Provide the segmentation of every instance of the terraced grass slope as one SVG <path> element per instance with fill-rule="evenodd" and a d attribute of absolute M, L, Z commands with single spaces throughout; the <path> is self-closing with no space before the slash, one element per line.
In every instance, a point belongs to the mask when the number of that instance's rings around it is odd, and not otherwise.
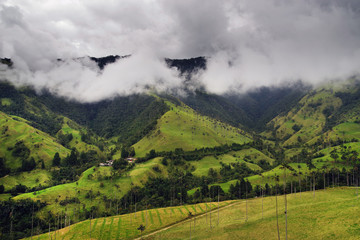
<path fill-rule="evenodd" d="M 315 191 L 315 197 L 312 192 L 306 192 L 287 195 L 287 223 L 288 239 L 359 239 L 360 227 L 358 220 L 358 213 L 360 210 L 360 199 L 358 195 L 359 190 L 355 188 L 336 188 L 319 191 Z M 266 197 L 251 199 L 246 202 L 242 200 L 229 208 L 220 209 L 219 214 L 219 222 L 217 213 L 211 215 L 212 219 L 212 226 L 210 227 L 209 217 L 203 216 L 197 220 L 195 228 L 191 225 L 191 234 L 190 231 L 190 222 L 185 222 L 151 236 L 142 239 L 182 239 L 190 237 L 190 233 L 192 239 L 277 239 L 276 201 L 275 197 Z M 277 198 L 278 204 L 280 239 L 285 239 L 285 234 L 284 195 Z"/>
<path fill-rule="evenodd" d="M 218 146 L 224 144 L 228 144 L 237 143 L 242 144 L 250 141 L 250 137 L 243 131 L 239 129 L 211 118 L 200 115 L 186 105 L 177 106 L 169 102 L 167 102 L 170 108 L 158 121 L 155 129 L 134 145 L 137 156 L 141 157 L 153 149 L 157 151 L 172 151 L 177 148 L 181 148 L 184 150 L 193 150 L 197 148 Z"/>
<path fill-rule="evenodd" d="M 213 202 L 209 203 L 201 203 L 193 205 L 187 205 L 172 207 L 153 209 L 146 210 L 124 215 L 102 218 L 92 219 L 90 225 L 90 220 L 87 220 L 56 231 L 55 231 L 37 236 L 33 237 L 38 240 L 52 238 L 57 238 L 66 240 L 69 239 L 133 239 L 141 236 L 141 231 L 137 229 L 142 224 L 145 228 L 143 235 L 184 220 L 188 218 L 190 211 L 192 215 L 203 214 L 211 209 L 215 209 L 226 206 L 232 203 L 234 201 L 226 201 L 218 203 Z M 195 218 L 195 225 L 197 220 Z"/>
<path fill-rule="evenodd" d="M 48 169 L 51 165 L 51 161 L 55 153 L 59 152 L 60 156 L 64 157 L 70 153 L 70 151 L 58 143 L 55 138 L 46 133 L 34 128 L 28 124 L 27 120 L 15 116 L 11 116 L 4 113 L 0 111 L 0 157 L 5 158 L 5 163 L 7 167 L 13 170 L 18 169 L 21 165 L 21 161 L 20 157 L 13 156 L 11 149 L 14 147 L 17 142 L 22 141 L 26 147 L 31 151 L 29 157 L 33 157 L 40 168 L 39 160 L 44 160 L 45 166 Z"/>

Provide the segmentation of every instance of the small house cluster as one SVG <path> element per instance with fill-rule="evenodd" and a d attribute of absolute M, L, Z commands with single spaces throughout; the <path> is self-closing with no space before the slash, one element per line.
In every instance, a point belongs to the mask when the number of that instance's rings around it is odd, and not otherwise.
<path fill-rule="evenodd" d="M 104 163 L 100 163 L 99 165 L 100 167 L 103 166 L 112 166 L 114 161 L 115 160 L 108 160 Z"/>
<path fill-rule="evenodd" d="M 133 163 L 138 159 L 130 157 L 128 158 L 124 159 L 129 162 L 127 163 Z"/>
<path fill-rule="evenodd" d="M 114 160 L 106 160 L 108 161 L 99 164 L 100 167 L 111 166 L 113 166 Z M 129 157 L 129 158 L 124 159 L 129 163 L 136 163 L 134 162 L 138 159 L 136 158 Z"/>

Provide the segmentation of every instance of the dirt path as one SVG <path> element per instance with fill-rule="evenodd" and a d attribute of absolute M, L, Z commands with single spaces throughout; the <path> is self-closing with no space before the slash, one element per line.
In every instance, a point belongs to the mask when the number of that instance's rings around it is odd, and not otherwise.
<path fill-rule="evenodd" d="M 181 224 L 183 224 L 187 222 L 194 221 L 194 218 L 197 219 L 206 215 L 214 212 L 218 210 L 217 208 L 216 208 L 212 210 L 204 213 L 199 214 L 194 217 L 190 219 L 186 219 L 182 220 L 181 221 L 170 225 L 155 231 L 148 234 L 144 235 L 141 237 L 135 238 L 134 240 L 146 239 L 148 237 L 156 234 L 167 230 L 173 227 L 175 227 Z M 219 209 L 224 209 L 240 203 L 240 201 L 237 201 L 235 202 L 225 206 L 220 207 Z"/>

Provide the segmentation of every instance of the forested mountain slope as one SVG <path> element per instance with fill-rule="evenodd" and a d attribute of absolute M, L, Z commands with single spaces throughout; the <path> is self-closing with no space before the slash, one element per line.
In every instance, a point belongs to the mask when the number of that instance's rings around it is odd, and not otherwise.
<path fill-rule="evenodd" d="M 353 79 L 343 83 L 336 83 L 319 88 L 311 91 L 306 95 L 286 114 L 277 116 L 268 124 L 270 131 L 267 131 L 265 135 L 272 139 L 277 139 L 282 141 L 285 146 L 294 145 L 300 145 L 306 143 L 313 144 L 320 138 L 322 139 L 336 141 L 340 139 L 347 141 L 351 141 L 354 139 L 359 139 L 359 134 L 360 127 L 359 122 L 360 90 L 360 86 L 359 82 Z"/>

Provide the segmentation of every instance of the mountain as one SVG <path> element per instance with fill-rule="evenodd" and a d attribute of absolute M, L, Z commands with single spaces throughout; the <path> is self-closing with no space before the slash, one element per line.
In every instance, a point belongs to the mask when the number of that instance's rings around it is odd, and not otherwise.
<path fill-rule="evenodd" d="M 99 102 L 84 104 L 51 95 L 48 91 L 44 91 L 39 95 L 30 88 L 26 88 L 18 90 L 8 83 L 2 82 L 0 85 L 0 92 L 2 99 L 8 103 L 0 105 L 0 110 L 9 114 L 14 114 L 28 119 L 32 125 L 52 135 L 56 134 L 60 130 L 62 122 L 61 116 L 67 117 L 82 125 L 87 127 L 101 137 L 110 138 L 118 135 L 120 142 L 127 140 L 129 142 L 135 142 L 151 129 L 161 115 L 168 109 L 164 103 L 149 95 L 136 95 L 125 97 L 116 97 L 111 100 L 104 100 Z"/>
<path fill-rule="evenodd" d="M 353 78 L 346 81 L 330 83 L 314 88 L 299 83 L 278 87 L 264 87 L 241 94 L 216 95 L 206 92 L 202 87 L 193 91 L 184 88 L 185 95 L 175 96 L 164 93 L 149 93 L 119 96 L 93 103 L 82 103 L 56 96 L 45 90 L 37 92 L 30 87 L 17 88 L 5 81 L 0 81 L 0 212 L 6 212 L 12 208 L 21 209 L 27 217 L 32 215 L 20 206 L 31 206 L 33 200 L 38 202 L 35 218 L 41 231 L 47 231 L 49 221 L 53 227 L 59 215 L 69 217 L 73 223 L 95 217 L 123 214 L 139 210 L 215 200 L 215 191 L 221 192 L 222 200 L 259 196 L 264 188 L 269 195 L 275 193 L 277 184 L 284 184 L 276 180 L 287 178 L 285 188 L 289 193 L 294 188 L 310 189 L 316 178 L 316 188 L 331 186 L 331 180 L 339 185 L 355 185 L 360 172 L 359 146 L 360 132 L 360 80 Z M 177 68 L 187 82 L 192 81 L 191 75 L 206 68 L 206 58 L 201 57 L 192 59 L 166 59 L 167 66 Z M 91 58 L 101 69 L 123 57 L 110 56 L 102 58 Z M 16 224 L 16 236 L 30 236 L 30 223 L 26 227 Z M 109 161 L 114 163 L 112 167 L 99 167 L 99 164 Z M 135 163 L 126 161 L 127 157 L 136 157 Z M 12 66 L 10 59 L 3 60 L 2 63 Z M 8 197 L 16 201 L 7 201 Z"/>

